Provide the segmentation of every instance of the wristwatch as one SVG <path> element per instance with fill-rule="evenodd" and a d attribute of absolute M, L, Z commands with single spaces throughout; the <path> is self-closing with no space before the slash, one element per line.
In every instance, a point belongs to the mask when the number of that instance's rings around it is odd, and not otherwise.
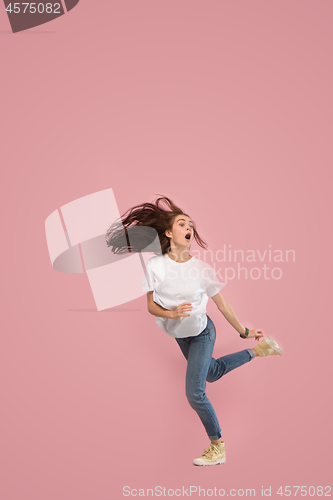
<path fill-rule="evenodd" d="M 247 328 L 245 328 L 245 332 L 244 334 L 240 334 L 240 337 L 245 339 L 246 338 L 248 337 L 249 333 L 249 329 Z"/>

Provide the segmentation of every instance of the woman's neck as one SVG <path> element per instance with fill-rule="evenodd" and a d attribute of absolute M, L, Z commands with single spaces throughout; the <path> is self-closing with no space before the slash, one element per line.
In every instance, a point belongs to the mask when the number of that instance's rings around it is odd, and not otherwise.
<path fill-rule="evenodd" d="M 186 262 L 192 258 L 189 253 L 188 249 L 171 247 L 169 252 L 168 253 L 169 258 L 179 263 Z"/>

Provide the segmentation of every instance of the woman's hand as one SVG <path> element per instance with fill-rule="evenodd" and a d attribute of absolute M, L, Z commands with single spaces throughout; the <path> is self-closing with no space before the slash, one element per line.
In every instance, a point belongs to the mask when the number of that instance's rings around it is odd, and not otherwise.
<path fill-rule="evenodd" d="M 251 329 L 247 338 L 255 338 L 257 341 L 264 336 L 264 334 L 262 330 L 254 329 L 252 331 Z"/>
<path fill-rule="evenodd" d="M 189 314 L 185 314 L 184 311 L 191 311 L 192 309 L 193 308 L 191 303 L 184 302 L 178 306 L 177 307 L 172 313 L 172 319 L 178 320 L 180 317 L 186 317 L 190 316 Z"/>

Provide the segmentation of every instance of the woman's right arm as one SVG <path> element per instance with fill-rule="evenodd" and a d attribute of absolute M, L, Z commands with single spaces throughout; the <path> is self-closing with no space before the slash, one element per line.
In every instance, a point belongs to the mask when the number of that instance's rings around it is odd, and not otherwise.
<path fill-rule="evenodd" d="M 153 297 L 153 291 L 149 291 L 147 294 L 147 301 L 148 309 L 149 313 L 157 317 L 167 318 L 172 319 L 178 319 L 181 317 L 189 316 L 188 314 L 184 314 L 184 310 L 192 310 L 192 306 L 188 303 L 184 303 L 178 306 L 175 311 L 166 309 L 154 302 Z M 181 308 L 181 313 L 180 311 Z"/>
<path fill-rule="evenodd" d="M 155 316 L 159 317 L 172 319 L 173 311 L 169 310 L 166 309 L 159 305 L 153 301 L 153 291 L 151 291 L 147 293 L 148 305 L 148 309 L 149 313 Z"/>

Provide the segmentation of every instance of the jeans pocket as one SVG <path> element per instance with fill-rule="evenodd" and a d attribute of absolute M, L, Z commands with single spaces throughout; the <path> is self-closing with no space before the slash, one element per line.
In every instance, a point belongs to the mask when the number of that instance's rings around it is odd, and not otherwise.
<path fill-rule="evenodd" d="M 216 338 L 216 331 L 214 325 L 213 327 L 209 327 L 208 329 L 209 339 L 210 341 L 214 342 Z"/>

